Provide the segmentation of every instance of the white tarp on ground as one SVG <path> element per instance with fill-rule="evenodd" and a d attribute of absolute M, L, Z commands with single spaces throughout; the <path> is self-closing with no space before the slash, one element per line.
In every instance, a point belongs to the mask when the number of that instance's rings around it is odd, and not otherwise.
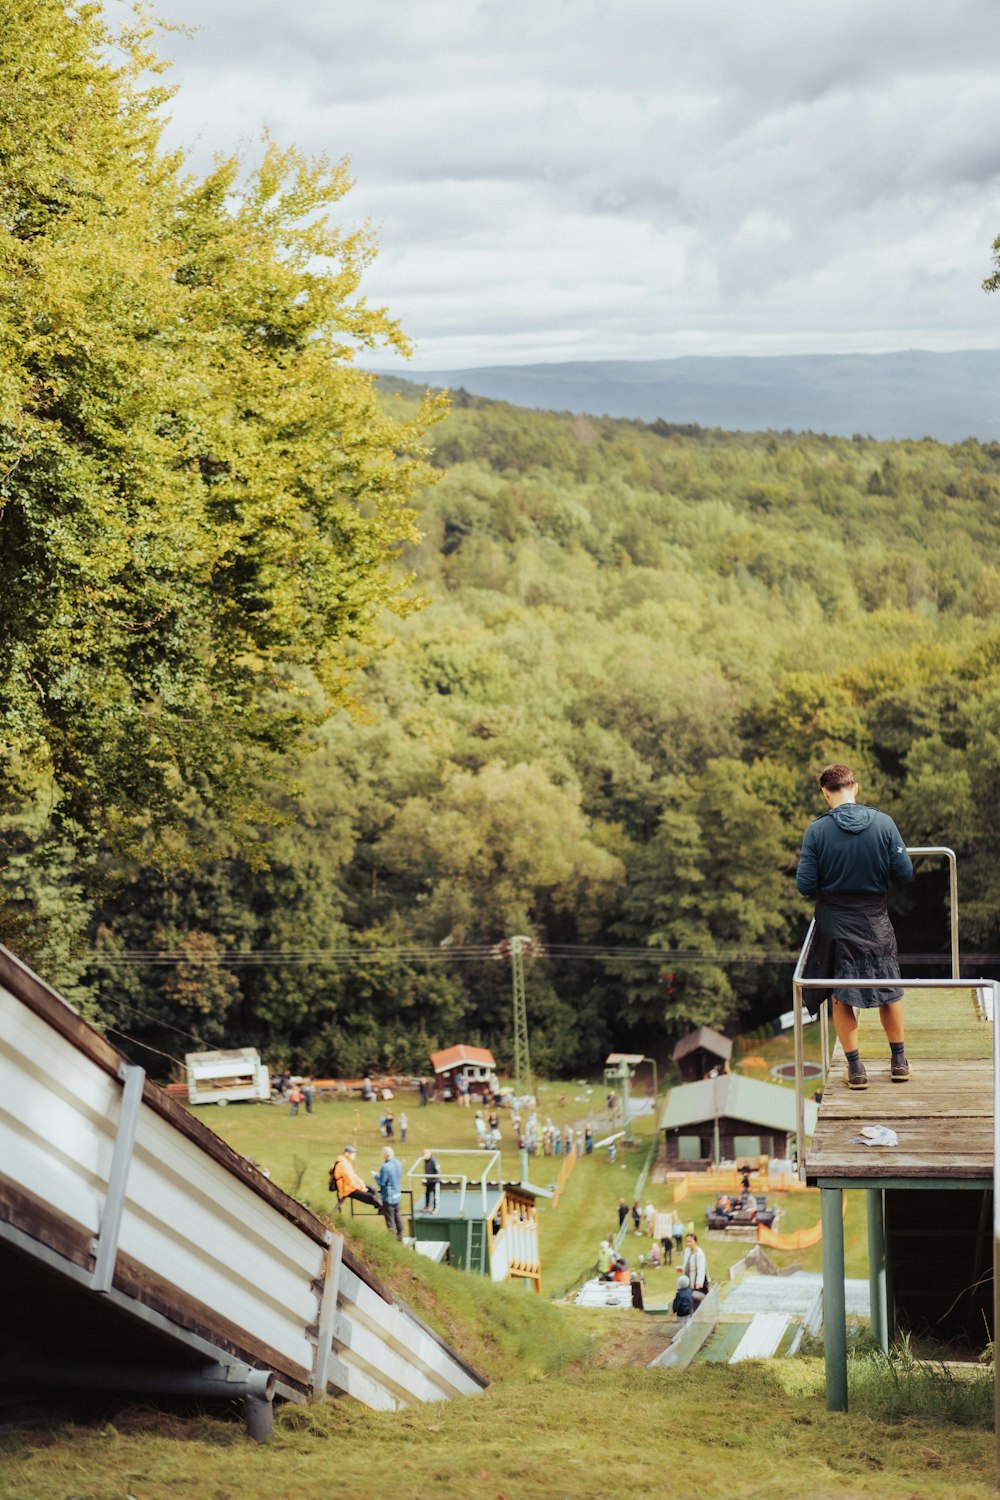
<path fill-rule="evenodd" d="M 631 1283 L 605 1282 L 595 1278 L 584 1283 L 576 1297 L 576 1304 L 582 1306 L 632 1307 Z"/>

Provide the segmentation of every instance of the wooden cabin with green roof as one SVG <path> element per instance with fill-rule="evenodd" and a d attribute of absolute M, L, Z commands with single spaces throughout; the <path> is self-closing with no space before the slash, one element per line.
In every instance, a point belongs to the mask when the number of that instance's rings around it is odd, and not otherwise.
<path fill-rule="evenodd" d="M 796 1095 L 792 1089 L 733 1074 L 721 1074 L 715 1077 L 677 1086 L 667 1092 L 658 1125 L 664 1136 L 667 1170 L 672 1171 L 705 1171 L 723 1161 L 738 1162 L 763 1158 L 789 1158 L 797 1130 Z M 812 1100 L 806 1100 L 806 1135 L 815 1128 L 817 1106 Z"/>

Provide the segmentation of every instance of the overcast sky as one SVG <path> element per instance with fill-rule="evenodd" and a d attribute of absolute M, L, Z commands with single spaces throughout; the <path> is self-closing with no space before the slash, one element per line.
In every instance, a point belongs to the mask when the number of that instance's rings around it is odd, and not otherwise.
<path fill-rule="evenodd" d="M 412 369 L 576 359 L 665 358 L 681 354 L 843 352 L 1000 347 L 1000 299 L 981 292 L 1000 222 L 1000 7 L 995 0 L 959 0 L 921 7 L 910 0 L 699 0 L 291 0 L 157 0 L 156 11 L 199 27 L 192 38 L 167 37 L 178 92 L 168 141 L 192 148 L 194 166 L 207 167 L 215 151 L 253 153 L 266 126 L 279 142 L 351 159 L 356 186 L 343 205 L 345 224 L 372 219 L 382 248 L 364 283 L 370 301 L 386 304 L 418 346 Z"/>

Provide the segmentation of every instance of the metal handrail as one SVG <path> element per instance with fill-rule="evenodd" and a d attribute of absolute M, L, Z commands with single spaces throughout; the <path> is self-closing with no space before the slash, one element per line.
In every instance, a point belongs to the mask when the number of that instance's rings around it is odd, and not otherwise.
<path fill-rule="evenodd" d="M 500 1177 L 501 1152 L 494 1150 L 488 1155 L 482 1173 L 478 1179 L 467 1174 L 442 1172 L 431 1174 L 420 1172 L 418 1168 L 424 1158 L 419 1156 L 406 1174 L 408 1178 L 426 1182 L 429 1175 L 435 1175 L 438 1181 L 447 1181 L 460 1184 L 459 1214 L 464 1214 L 466 1194 L 470 1180 L 474 1186 L 478 1183 L 481 1194 L 482 1212 L 485 1219 L 488 1211 L 488 1177 L 491 1169 L 496 1165 L 498 1181 Z M 449 1149 L 441 1154 L 452 1158 L 458 1156 L 473 1156 L 482 1160 L 482 1150 Z"/>
<path fill-rule="evenodd" d="M 358 1200 L 353 1197 L 349 1197 L 337 1206 L 342 1207 L 344 1203 L 349 1204 L 352 1219 L 356 1218 L 371 1217 L 375 1218 L 383 1216 L 382 1210 L 372 1208 L 366 1211 L 358 1206 Z M 400 1188 L 401 1204 L 404 1197 L 409 1197 L 409 1218 L 412 1226 L 414 1215 L 414 1210 L 413 1206 L 414 1194 L 413 1190 L 408 1188 Z"/>

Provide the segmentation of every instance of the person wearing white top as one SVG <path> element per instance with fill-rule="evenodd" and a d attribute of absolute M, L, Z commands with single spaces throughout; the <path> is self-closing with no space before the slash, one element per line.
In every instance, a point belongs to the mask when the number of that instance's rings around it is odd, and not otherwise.
<path fill-rule="evenodd" d="M 696 1234 L 690 1233 L 686 1236 L 684 1257 L 680 1272 L 688 1277 L 696 1301 L 703 1299 L 708 1289 L 708 1278 L 707 1263 L 704 1251 L 699 1247 Z"/>

